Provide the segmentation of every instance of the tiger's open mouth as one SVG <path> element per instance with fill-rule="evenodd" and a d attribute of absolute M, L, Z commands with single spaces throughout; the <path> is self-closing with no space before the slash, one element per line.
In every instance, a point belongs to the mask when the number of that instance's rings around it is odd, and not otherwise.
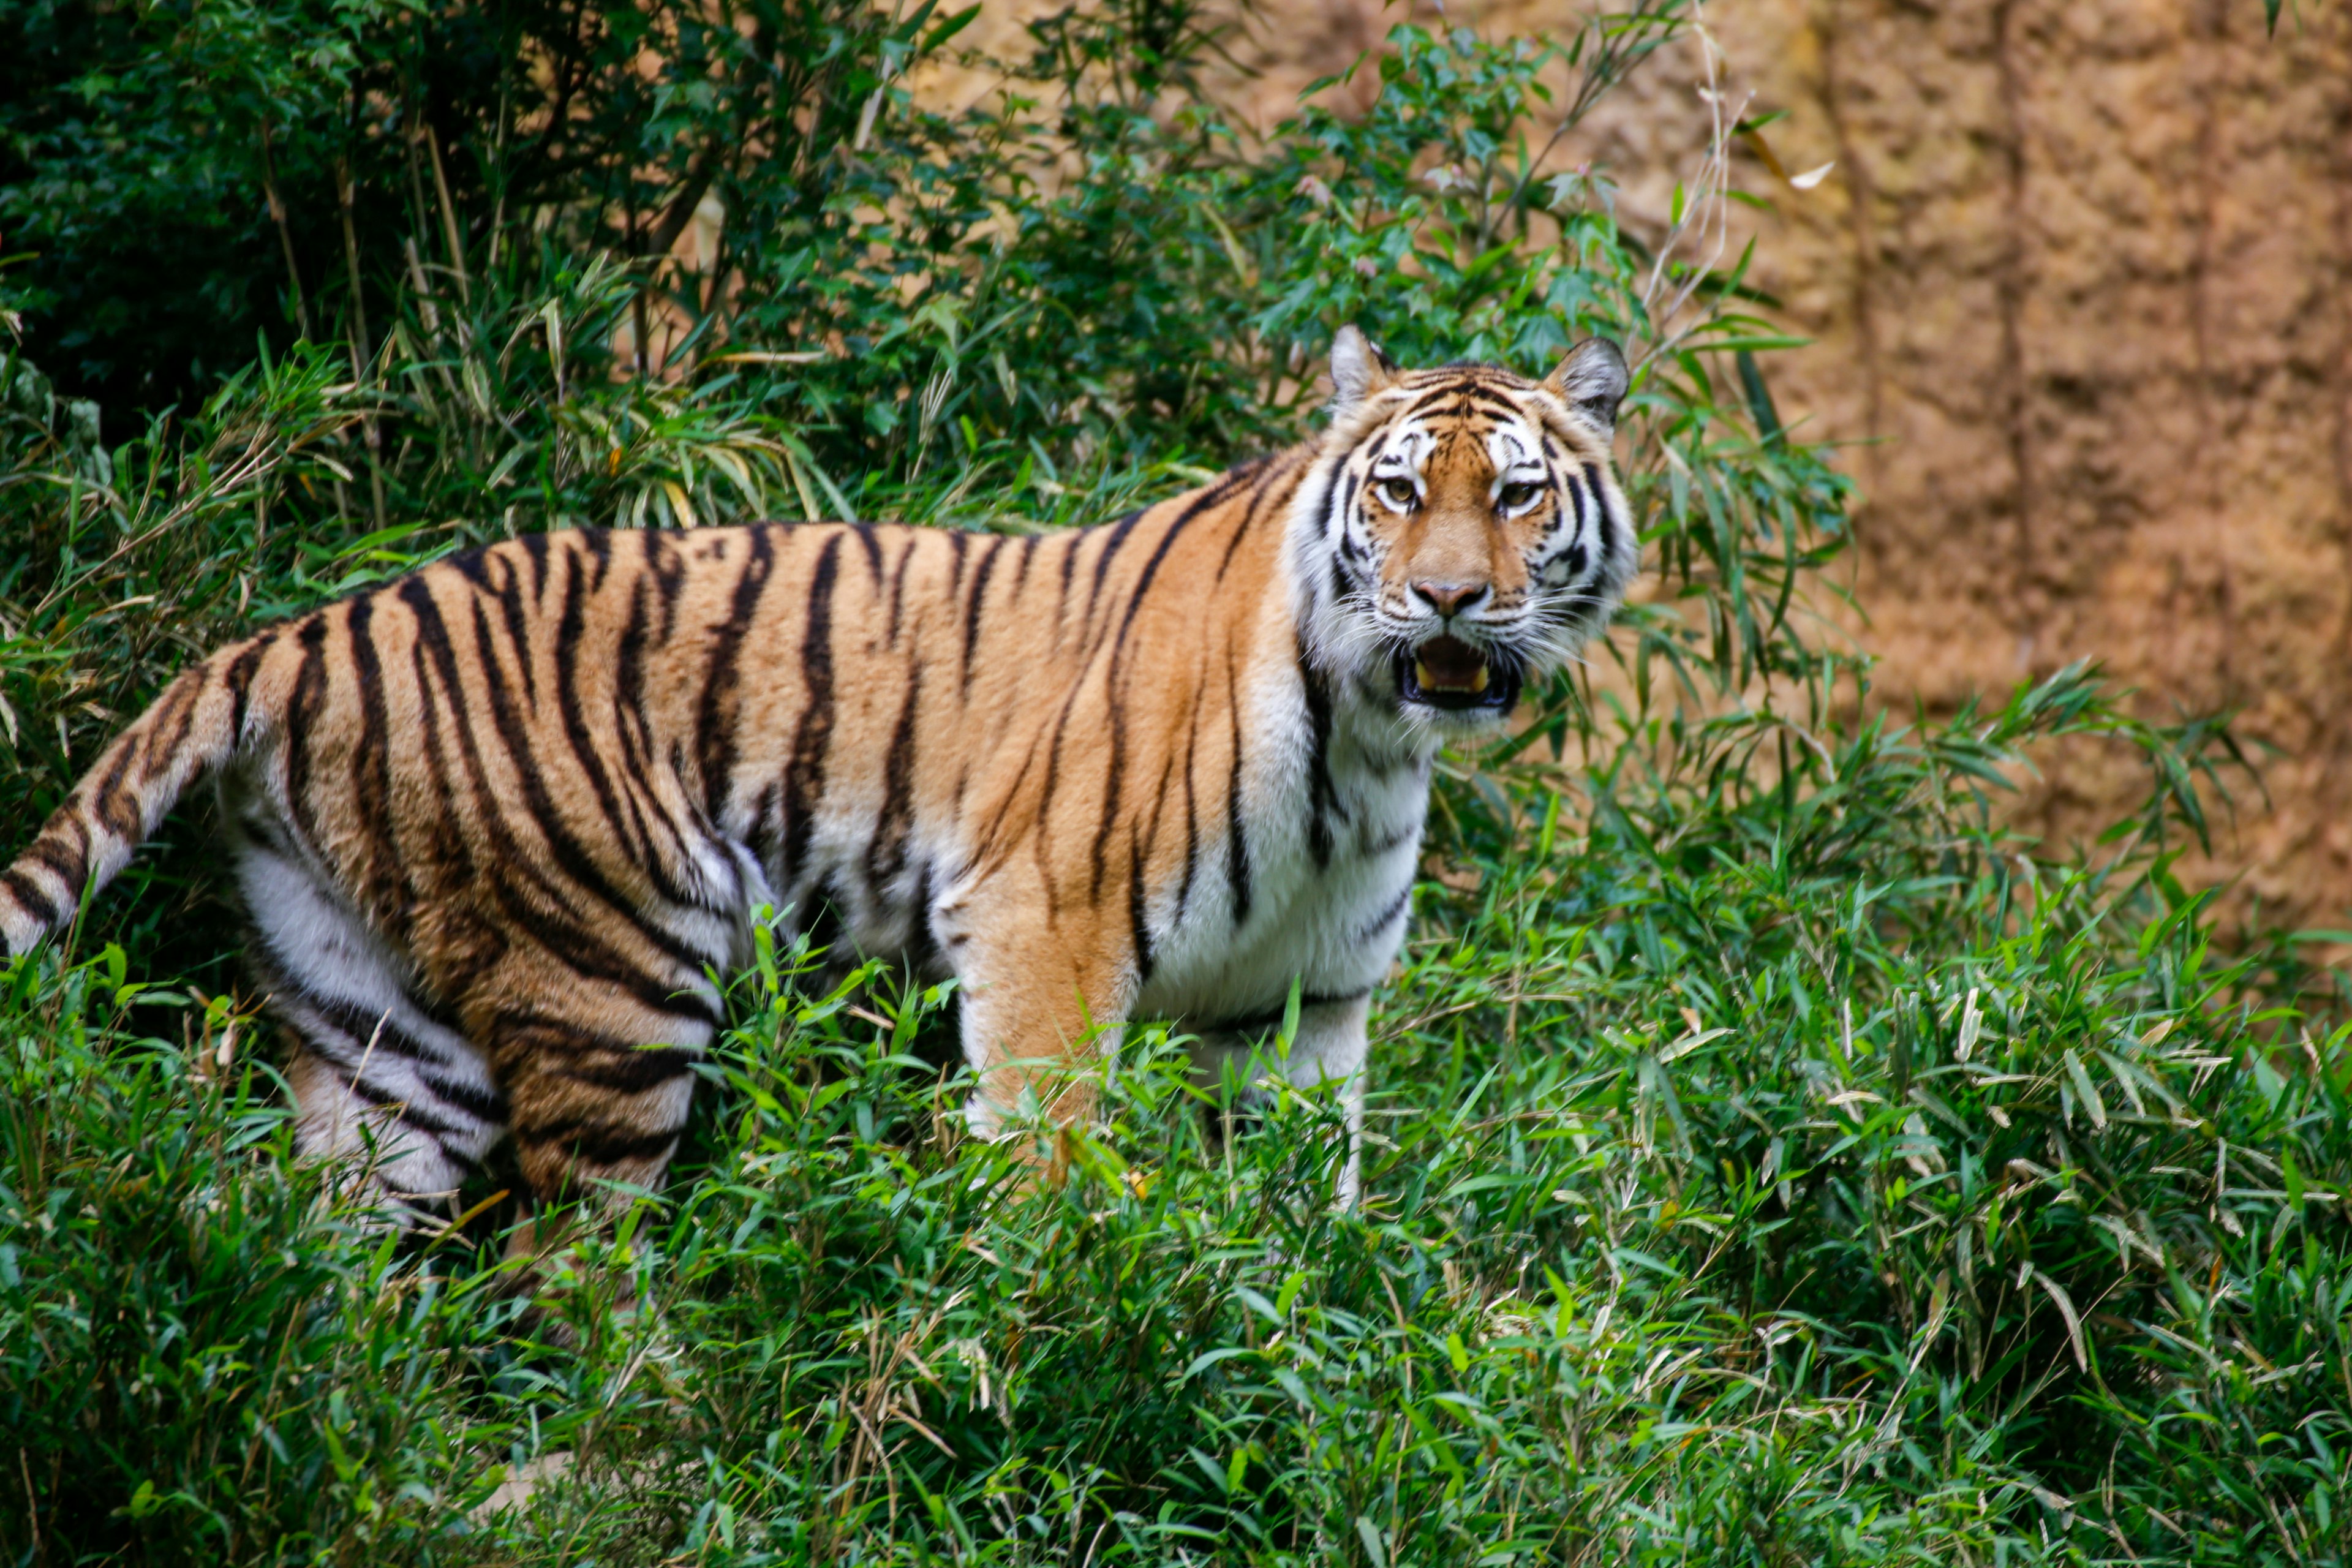
<path fill-rule="evenodd" d="M 1444 635 L 1398 652 L 1395 664 L 1399 691 L 1402 700 L 1450 711 L 1507 711 L 1517 701 L 1523 679 L 1515 661 L 1492 659 L 1488 652 Z"/>

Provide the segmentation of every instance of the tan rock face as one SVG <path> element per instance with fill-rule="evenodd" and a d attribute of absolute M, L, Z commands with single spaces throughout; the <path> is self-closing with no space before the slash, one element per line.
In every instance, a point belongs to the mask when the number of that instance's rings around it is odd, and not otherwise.
<path fill-rule="evenodd" d="M 1768 132 L 1787 169 L 1837 163 L 1821 186 L 1799 194 L 1749 160 L 1742 182 L 1778 209 L 1759 218 L 1757 280 L 1816 346 L 1771 363 L 1776 397 L 1812 438 L 1842 440 L 1864 494 L 1852 571 L 1885 700 L 1944 710 L 2086 657 L 2102 660 L 2151 716 L 2235 706 L 2243 735 L 2279 749 L 2265 769 L 2270 805 L 2248 786 L 2203 875 L 2234 877 L 2266 921 L 2340 925 L 2352 900 L 2352 11 L 2306 3 L 2265 38 L 2260 0 L 1721 0 L 1706 10 L 1735 99 L 1789 114 Z M 1674 178 L 1696 164 L 1706 124 L 1688 48 L 1653 59 L 1570 139 L 1568 162 L 1590 159 L 1622 182 L 1622 214 L 1634 226 L 1661 226 Z M 1232 48 L 1256 78 L 1226 84 L 1238 109 L 1263 126 L 1281 117 L 1307 80 L 1343 69 L 1409 11 L 1367 0 L 1256 0 Z M 2045 757 L 2045 778 L 2021 806 L 2024 821 L 2060 836 L 2098 827 L 2137 801 L 2144 779 L 2129 755 L 2086 746 Z M 1528 35 L 1573 28 L 1583 10 L 1562 0 L 1414 1 L 1410 20 Z M 1009 44 L 1026 0 L 998 0 L 989 19 Z"/>
<path fill-rule="evenodd" d="M 2266 918 L 2336 923 L 2352 891 L 2344 823 L 2352 799 L 2352 673 L 2346 660 L 2352 535 L 2352 31 L 2341 8 L 2314 9 L 2270 40 L 2252 0 L 2021 0 L 1946 7 L 1826 0 L 1718 15 L 1724 49 L 1765 105 L 1791 110 L 1784 137 L 1841 162 L 1825 201 L 1785 201 L 1761 247 L 1794 324 L 1822 340 L 1780 373 L 1825 435 L 1879 437 L 1850 458 L 1866 493 L 1855 579 L 1887 697 L 1942 707 L 2089 657 L 2139 690 L 2146 711 L 2242 708 L 2244 733 L 2282 750 L 2268 770 L 2271 808 L 2250 789 L 2207 874 L 2243 873 Z M 2093 826 L 2128 807 L 2143 783 L 2126 757 L 2082 750 L 2056 761 L 2027 816 L 2059 832 Z"/>

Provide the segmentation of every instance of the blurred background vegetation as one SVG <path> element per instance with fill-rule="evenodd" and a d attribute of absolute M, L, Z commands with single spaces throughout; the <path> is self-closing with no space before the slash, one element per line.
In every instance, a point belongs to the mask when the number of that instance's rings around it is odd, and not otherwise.
<path fill-rule="evenodd" d="M 1620 450 L 1651 574 L 1605 650 L 1532 699 L 1510 742 L 1446 763 L 1407 957 L 1381 994 L 1365 1210 L 1331 1214 L 1332 1107 L 1303 1097 L 1218 1145 L 1164 1033 L 1142 1032 L 1069 1191 L 1019 1194 L 1001 1152 L 958 1141 L 917 1037 L 953 999 L 876 973 L 817 993 L 808 952 L 769 942 L 745 979 L 677 1177 L 526 1317 L 498 1268 L 497 1192 L 442 1236 L 403 1246 L 352 1222 L 331 1173 L 297 1164 L 197 804 L 66 942 L 6 971 L 0 1029 L 0 1552 L 17 1562 L 2341 1563 L 2352 1433 L 2352 1135 L 2336 993 L 2281 942 L 2215 943 L 2211 901 L 2174 875 L 2247 773 L 2220 719 L 2152 726 L 2082 667 L 1929 722 L 1879 717 L 1824 570 L 1848 544 L 1849 482 L 1781 418 L 1772 384 L 1794 353 L 1733 233 L 1735 151 L 1772 128 L 1737 117 L 1705 30 L 1667 0 L 1537 39 L 1402 26 L 1358 79 L 1264 134 L 1237 126 L 1206 87 L 1226 37 L 1181 0 L 1133 0 L 1034 21 L 1015 59 L 962 54 L 971 11 L 797 0 L 528 4 L 37 4 L 0 16 L 0 837 L 21 843 L 98 744 L 189 657 L 244 627 L 485 539 L 554 526 L 843 515 L 1023 531 L 1097 521 L 1312 429 L 1320 354 L 1350 319 L 1408 363 L 1483 357 L 1536 374 L 1590 331 L 1622 340 L 1638 368 Z M 1673 58 L 1714 93 L 1664 223 L 1630 226 L 1578 141 L 1585 113 Z M 2003 826 L 2000 805 L 2053 742 L 2107 748 L 2144 787 L 2095 842 L 2040 844 Z M 999 86 L 952 111 L 908 85 L 943 59 Z"/>

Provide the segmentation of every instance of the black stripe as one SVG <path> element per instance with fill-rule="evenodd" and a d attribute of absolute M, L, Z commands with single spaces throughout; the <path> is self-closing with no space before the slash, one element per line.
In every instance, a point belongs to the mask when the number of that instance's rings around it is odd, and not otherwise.
<path fill-rule="evenodd" d="M 988 582 L 999 552 L 1005 542 L 1003 535 L 992 536 L 975 569 L 973 584 L 966 608 L 961 667 L 961 690 L 968 696 L 973 658 L 983 610 Z"/>
<path fill-rule="evenodd" d="M 127 735 L 110 747 L 101 773 L 76 791 L 81 797 L 80 814 L 117 837 L 134 844 L 142 837 L 140 830 L 142 813 L 123 784 L 137 756 L 138 747 Z M 87 835 L 87 828 L 78 822 L 76 826 Z"/>
<path fill-rule="evenodd" d="M 610 1166 L 625 1160 L 647 1160 L 668 1154 L 678 1142 L 679 1129 L 646 1133 L 586 1114 L 575 1113 L 528 1127 L 518 1124 L 513 1131 L 518 1140 L 536 1144 L 551 1144 L 566 1148 L 578 1163 L 592 1166 Z"/>
<path fill-rule="evenodd" d="M 512 647 L 525 700 L 534 710 L 539 703 L 530 618 L 521 591 L 520 573 L 511 560 L 501 556 L 494 558 L 500 568 L 498 585 L 492 590 Z M 523 542 L 527 547 L 536 541 L 541 548 L 530 552 L 535 565 L 535 576 L 544 577 L 544 535 L 526 535 Z M 487 660 L 495 660 L 497 655 L 488 637 L 478 633 L 478 639 Z"/>
<path fill-rule="evenodd" d="M 1114 647 L 1122 647 L 1129 626 L 1146 600 L 1149 589 L 1167 554 L 1185 528 L 1212 507 L 1224 500 L 1230 493 L 1229 482 L 1223 482 L 1203 492 L 1166 525 L 1161 537 L 1137 580 L 1114 639 Z"/>
<path fill-rule="evenodd" d="M 572 536 L 580 547 L 595 563 L 595 569 L 589 581 L 591 593 L 601 591 L 609 573 L 612 560 L 611 551 L 612 542 L 609 531 L 593 528 L 575 530 Z"/>
<path fill-rule="evenodd" d="M 421 1068 L 449 1066 L 448 1058 L 409 1033 L 386 1012 L 374 1012 L 346 999 L 323 997 L 287 980 L 273 999 L 288 1009 L 307 1008 L 326 1025 L 343 1033 L 364 1058 L 369 1052 L 404 1059 Z M 488 1090 L 420 1070 L 418 1076 L 427 1089 L 450 1106 L 493 1126 L 504 1124 L 509 1106 L 494 1089 Z M 358 1071 L 360 1058 L 344 1060 L 324 1048 L 324 1042 L 306 1034 L 312 1048 L 335 1064 Z M 273 952 L 273 961 L 282 968 L 283 957 Z"/>
<path fill-rule="evenodd" d="M 1081 688 L 1079 682 L 1073 682 L 1064 698 L 1053 730 L 1046 745 L 1046 763 L 1036 815 L 1041 821 L 1049 818 L 1057 787 L 1059 750 L 1067 721 Z M 1034 755 L 1034 743 L 1032 751 L 1024 759 L 1022 773 L 1025 778 L 1029 757 Z M 1003 809 L 1009 809 L 1013 798 L 1008 795 Z"/>
<path fill-rule="evenodd" d="M 656 595 L 660 591 L 656 578 L 641 573 L 630 585 L 630 613 L 616 647 L 611 652 L 615 665 L 609 730 L 619 741 L 620 755 L 616 771 L 637 842 L 648 862 L 657 864 L 654 838 L 656 823 L 682 864 L 688 857 L 685 834 L 646 781 L 655 767 L 657 752 L 648 723 L 645 692 L 646 665 L 642 655 L 647 640 L 649 584 Z M 576 701 L 567 678 L 565 696 Z"/>
<path fill-rule="evenodd" d="M 576 557 L 566 556 L 553 660 L 559 722 L 569 752 L 588 783 L 605 824 L 621 853 L 646 873 L 659 895 L 675 902 L 697 901 L 694 889 L 677 880 L 667 860 L 651 844 L 641 810 L 625 815 L 619 793 L 586 722 L 577 684 L 581 644 L 585 634 L 585 598 Z M 641 623 L 641 608 L 632 607 L 632 629 Z"/>
<path fill-rule="evenodd" d="M 637 1094 L 668 1084 L 690 1073 L 698 1058 L 695 1052 L 670 1047 L 645 1047 L 598 1052 L 593 1056 L 542 1065 L 541 1070 L 551 1076 L 575 1081 L 616 1093 Z"/>
<path fill-rule="evenodd" d="M 878 591 L 883 584 L 883 561 L 880 547 L 873 525 L 867 522 L 850 523 L 850 530 L 859 541 L 866 556 L 874 587 Z"/>
<path fill-rule="evenodd" d="M 660 640 L 666 645 L 675 636 L 677 609 L 688 570 L 688 560 L 667 534 L 656 531 L 639 531 L 647 569 L 651 572 L 661 610 Z"/>
<path fill-rule="evenodd" d="M 905 548 L 893 568 L 890 580 L 887 632 L 888 642 L 895 647 L 899 637 L 903 603 L 904 582 L 908 567 L 919 546 L 921 535 L 910 532 Z"/>
<path fill-rule="evenodd" d="M 432 866 L 454 873 L 460 886 L 474 880 L 473 855 L 458 822 L 458 812 L 441 733 L 433 688 L 425 668 L 426 646 L 421 631 L 411 650 L 412 671 L 418 695 L 419 726 L 423 735 L 426 770 L 437 798 L 437 808 L 429 812 L 424 828 L 431 838 Z"/>
<path fill-rule="evenodd" d="M 87 850 L 69 849 L 58 844 L 46 830 L 20 855 L 20 862 L 29 862 L 42 866 L 56 874 L 70 896 L 77 896 L 89 877 Z M 79 828 L 79 823 L 69 823 L 64 825 Z"/>
<path fill-rule="evenodd" d="M 310 798 L 311 751 L 319 713 L 325 701 L 326 674 L 322 648 L 327 628 L 323 614 L 314 614 L 300 626 L 296 637 L 304 651 L 289 699 L 284 727 L 287 734 L 286 792 L 295 826 L 304 838 L 316 845 L 315 821 Z"/>
<path fill-rule="evenodd" d="M 96 816 L 111 833 L 134 846 L 145 836 L 147 795 L 158 758 L 184 740 L 203 677 L 193 669 L 175 679 L 150 711 L 109 749 L 101 778 L 90 792 L 85 814 Z M 163 739 L 167 727 L 174 732 L 167 747 Z M 125 787 L 135 767 L 139 776 L 135 784 Z"/>
<path fill-rule="evenodd" d="M 1122 792 L 1126 762 L 1125 710 L 1116 692 L 1109 692 L 1108 699 L 1110 726 L 1109 747 L 1101 817 L 1091 849 L 1090 901 L 1100 904 L 1106 871 L 1107 843 L 1114 829 Z"/>
<path fill-rule="evenodd" d="M 1111 562 L 1149 509 L 1140 509 L 1127 514 L 1105 529 L 1088 530 L 1087 533 L 1103 538 L 1103 545 L 1095 564 L 1086 611 L 1087 617 L 1091 620 Z"/>
<path fill-rule="evenodd" d="M 696 733 L 697 757 L 703 786 L 705 810 L 713 824 L 725 824 L 731 801 L 732 774 L 738 752 L 736 731 L 740 685 L 739 657 L 773 568 L 773 542 L 767 529 L 750 530 L 748 557 L 736 580 L 728 621 L 717 629 L 715 645 L 698 703 Z"/>
<path fill-rule="evenodd" d="M 430 1136 L 442 1154 L 471 1166 L 471 1159 L 448 1148 L 446 1142 L 452 1134 L 476 1132 L 478 1129 L 461 1127 L 418 1109 L 414 1101 L 394 1098 L 389 1091 L 362 1081 L 356 1067 L 339 1061 L 318 1048 L 313 1042 L 314 1053 L 334 1068 L 347 1093 L 366 1102 L 372 1110 L 389 1111 L 394 1120 Z"/>
<path fill-rule="evenodd" d="M 1614 560 L 1618 553 L 1617 521 L 1606 501 L 1606 493 L 1597 464 L 1587 462 L 1581 466 L 1599 514 L 1601 539 L 1600 558 L 1604 561 Z"/>
<path fill-rule="evenodd" d="M 161 763 L 165 766 L 184 748 L 205 681 L 201 669 L 191 669 L 176 679 L 147 720 L 147 735 L 141 748 L 141 768 L 142 774 L 152 774 Z M 142 791 L 148 780 L 142 777 Z"/>
<path fill-rule="evenodd" d="M 1135 826 L 1130 823 L 1130 847 L 1129 916 L 1139 985 L 1149 983 L 1154 969 L 1153 945 L 1149 926 L 1142 847 Z"/>
<path fill-rule="evenodd" d="M 1332 731 L 1332 700 L 1320 671 L 1314 667 L 1302 642 L 1297 647 L 1296 660 L 1309 719 L 1311 740 L 1308 765 L 1309 800 L 1308 844 L 1311 855 L 1318 869 L 1328 865 L 1333 845 L 1332 815 L 1346 817 L 1330 774 L 1328 754 Z"/>
<path fill-rule="evenodd" d="M 22 909 L 46 929 L 53 927 L 59 921 L 61 911 L 26 873 L 12 868 L 0 874 L 0 886 L 7 889 Z"/>
<path fill-rule="evenodd" d="M 242 649 L 223 671 L 223 684 L 232 693 L 233 702 L 231 721 L 228 727 L 228 749 L 232 753 L 242 746 L 245 720 L 247 710 L 253 676 L 261 658 L 274 638 L 267 637 L 256 639 Z"/>
<path fill-rule="evenodd" d="M 1449 383 L 1433 387 L 1420 394 L 1402 410 L 1390 416 L 1389 424 L 1423 417 L 1443 417 L 1451 416 L 1465 394 L 1460 385 Z M 1441 412 L 1436 408 L 1441 403 L 1449 405 Z"/>
<path fill-rule="evenodd" d="M 1261 506 L 1277 489 L 1276 481 L 1283 476 L 1286 465 L 1272 458 L 1259 458 L 1239 466 L 1232 472 L 1235 477 L 1249 476 L 1255 485 L 1255 491 L 1240 522 L 1229 539 L 1216 574 L 1216 580 L 1222 582 L 1241 543 L 1258 516 Z"/>
<path fill-rule="evenodd" d="M 1409 904 L 1412 889 L 1409 882 L 1384 910 L 1381 916 L 1357 934 L 1353 941 L 1358 944 L 1368 943 L 1377 937 L 1400 917 Z"/>
<path fill-rule="evenodd" d="M 1184 763 L 1185 846 L 1183 868 L 1177 897 L 1173 923 L 1180 924 L 1189 905 L 1189 896 L 1196 873 L 1200 837 L 1194 783 L 1194 761 L 1197 749 L 1199 719 L 1201 707 L 1200 695 L 1196 686 L 1190 710 Z"/>
<path fill-rule="evenodd" d="M 1228 878 L 1233 907 L 1233 923 L 1236 931 L 1246 923 L 1252 904 L 1251 874 L 1243 813 L 1243 749 L 1236 684 L 1229 652 L 1228 674 L 1232 753 L 1227 799 Z"/>
<path fill-rule="evenodd" d="M 921 867 L 912 901 L 908 961 L 914 974 L 927 976 L 935 972 L 940 949 L 932 916 L 934 873 L 932 864 L 927 859 Z"/>
<path fill-rule="evenodd" d="M 545 532 L 534 532 L 522 536 L 519 542 L 531 564 L 530 596 L 535 601 L 543 597 L 547 580 L 547 561 L 550 539 Z M 516 608 L 521 608 L 519 601 Z"/>
<path fill-rule="evenodd" d="M 908 672 L 908 689 L 884 763 L 885 795 L 866 857 L 866 873 L 869 890 L 877 895 L 904 870 L 913 816 L 913 779 L 917 721 L 923 674 L 923 665 L 918 659 Z"/>
<path fill-rule="evenodd" d="M 1498 421 L 1521 422 L 1530 417 L 1527 409 L 1517 402 L 1490 388 L 1481 388 L 1464 392 L 1463 403 L 1469 410 L 1488 415 Z"/>
<path fill-rule="evenodd" d="M 948 531 L 949 546 L 952 557 L 949 596 L 950 603 L 960 595 L 970 536 L 964 530 L 953 530 Z"/>
<path fill-rule="evenodd" d="M 1008 816 L 1020 799 L 1021 789 L 1036 757 L 1042 739 L 1034 733 L 1011 784 L 999 794 L 997 807 L 983 829 L 971 837 L 974 860 L 982 862 L 992 857 Z M 1046 774 L 1043 784 L 1038 814 L 1042 818 L 1049 808 L 1055 780 L 1055 757 L 1049 748 Z M 963 786 L 960 779 L 959 799 Z"/>
<path fill-rule="evenodd" d="M 782 784 L 772 780 L 762 785 L 756 796 L 744 840 L 753 850 L 763 866 L 774 863 L 778 832 L 781 826 Z"/>
<path fill-rule="evenodd" d="M 835 724 L 834 662 L 831 643 L 832 599 L 842 535 L 838 531 L 828 539 L 818 555 L 810 587 L 801 662 L 805 700 L 796 730 L 785 780 L 783 880 L 793 882 L 804 862 L 825 780 L 825 764 Z"/>
<path fill-rule="evenodd" d="M 418 906 L 398 841 L 398 826 L 392 808 L 393 784 L 387 710 L 379 650 L 372 636 L 375 596 L 353 600 L 346 624 L 355 683 L 362 715 L 350 765 L 354 804 L 365 831 L 360 882 L 366 909 L 393 922 L 404 936 Z"/>
<path fill-rule="evenodd" d="M 1343 519 L 1339 530 L 1339 554 L 1350 564 L 1360 568 L 1365 559 L 1366 553 L 1357 542 L 1351 527 L 1348 526 L 1347 520 Z"/>

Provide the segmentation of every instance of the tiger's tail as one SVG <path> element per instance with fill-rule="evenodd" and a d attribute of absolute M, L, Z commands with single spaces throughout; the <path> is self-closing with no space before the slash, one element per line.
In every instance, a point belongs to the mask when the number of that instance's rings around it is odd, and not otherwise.
<path fill-rule="evenodd" d="M 110 743 L 28 846 L 0 876 L 0 937 L 9 956 L 22 955 L 74 915 L 86 889 L 93 894 L 115 878 L 189 786 L 276 726 L 283 704 L 260 700 L 256 689 L 265 653 L 275 638 L 266 636 L 226 647 L 180 674 L 150 708 Z"/>

